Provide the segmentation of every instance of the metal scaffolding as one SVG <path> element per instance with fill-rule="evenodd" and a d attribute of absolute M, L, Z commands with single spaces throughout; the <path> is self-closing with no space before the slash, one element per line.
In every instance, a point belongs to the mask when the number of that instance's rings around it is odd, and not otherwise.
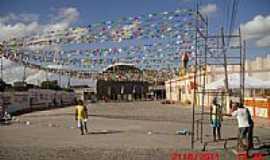
<path fill-rule="evenodd" d="M 244 92 L 245 88 L 244 84 L 245 60 L 246 56 L 245 55 L 245 41 L 242 45 L 241 31 L 240 30 L 236 33 L 229 35 L 225 35 L 223 27 L 218 35 L 208 35 L 208 19 L 202 16 L 197 5 L 196 18 L 196 22 L 195 45 L 195 49 L 192 74 L 194 86 L 193 92 L 192 115 L 191 148 L 194 149 L 194 143 L 198 141 L 201 143 L 205 142 L 204 128 L 204 124 L 208 124 L 208 121 L 206 121 L 205 116 L 210 114 L 205 112 L 205 108 L 207 105 L 205 100 L 206 96 L 216 96 L 222 99 L 222 106 L 227 106 L 226 100 L 232 95 L 228 81 L 228 67 L 239 66 L 240 81 L 239 92 L 236 96 L 240 98 L 240 102 L 243 103 L 244 99 Z M 220 90 L 212 90 L 206 89 L 206 84 L 207 84 L 209 68 L 212 67 L 217 67 L 222 65 L 224 68 L 224 88 Z"/>

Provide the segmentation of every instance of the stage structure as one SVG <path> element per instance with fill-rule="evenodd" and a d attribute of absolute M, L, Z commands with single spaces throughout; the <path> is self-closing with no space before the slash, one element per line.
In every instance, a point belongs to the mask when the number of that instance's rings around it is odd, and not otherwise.
<path fill-rule="evenodd" d="M 205 99 L 211 97 L 217 97 L 219 101 L 223 107 L 223 111 L 228 113 L 230 109 L 227 99 L 233 97 L 237 97 L 242 104 L 244 100 L 244 94 L 245 88 L 244 83 L 246 51 L 245 46 L 245 41 L 242 41 L 240 28 L 236 34 L 231 32 L 227 34 L 224 33 L 223 27 L 218 35 L 209 35 L 208 30 L 208 21 L 207 17 L 202 16 L 197 7 L 196 17 L 195 24 L 196 28 L 195 41 L 195 51 L 194 58 L 192 61 L 192 67 L 190 71 L 193 77 L 193 94 L 192 115 L 191 148 L 193 149 L 196 142 L 206 145 L 209 143 L 217 143 L 207 140 L 205 133 L 204 124 L 209 125 L 209 113 L 205 112 L 205 108 L 206 104 Z M 224 84 L 225 87 L 217 90 L 206 90 L 207 76 L 207 66 L 224 66 L 224 75 L 225 79 Z M 234 93 L 229 89 L 230 87 L 228 83 L 228 67 L 239 67 L 240 81 L 239 92 Z"/>

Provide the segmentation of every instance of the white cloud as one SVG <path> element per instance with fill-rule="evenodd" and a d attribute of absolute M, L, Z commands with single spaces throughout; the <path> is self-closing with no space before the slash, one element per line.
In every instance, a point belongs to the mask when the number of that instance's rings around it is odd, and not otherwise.
<path fill-rule="evenodd" d="M 69 8 L 65 9 L 62 9 L 59 13 L 59 15 L 63 20 L 64 21 L 68 23 L 71 23 L 75 21 L 79 18 L 79 13 L 76 8 Z"/>
<path fill-rule="evenodd" d="M 256 41 L 256 45 L 259 47 L 263 47 L 261 48 L 266 47 L 270 47 L 270 35 L 269 35 L 267 36 L 266 36 L 263 38 Z"/>
<path fill-rule="evenodd" d="M 17 15 L 13 14 L 9 14 L 5 16 L 0 17 L 0 41 L 5 40 L 16 37 L 18 38 L 33 34 L 33 33 L 51 30 L 59 29 L 59 30 L 67 28 L 79 18 L 79 13 L 77 9 L 75 8 L 64 8 L 59 10 L 58 14 L 54 16 L 54 18 L 51 23 L 47 24 L 41 24 L 37 21 L 39 20 L 39 16 L 34 14 L 19 14 Z"/>
<path fill-rule="evenodd" d="M 39 17 L 38 15 L 34 14 L 25 13 L 16 15 L 12 13 L 10 14 L 9 14 L 3 17 L 0 17 L 0 23 L 3 24 L 13 24 L 21 22 L 23 23 L 27 23 L 35 21 L 38 21 Z"/>
<path fill-rule="evenodd" d="M 33 34 L 33 33 L 46 31 L 50 29 L 64 29 L 71 26 L 78 18 L 80 14 L 76 8 L 62 8 L 50 19 L 48 24 L 41 24 L 39 21 L 39 16 L 34 14 L 9 14 L 5 16 L 0 16 L 0 41 L 8 39 L 15 37 L 21 37 Z M 12 83 L 16 81 L 22 81 L 24 71 L 23 70 L 23 65 L 12 62 L 10 60 L 4 59 L 4 80 L 9 83 Z M 46 80 L 46 77 L 44 71 L 41 71 L 27 68 L 26 73 L 26 81 L 30 83 L 38 84 L 42 81 Z M 94 84 L 95 81 L 89 80 L 81 80 L 73 78 L 71 80 L 71 84 L 87 84 L 89 85 Z M 46 48 L 47 49 L 55 49 L 61 50 L 60 46 L 29 46 L 28 50 L 29 49 L 34 50 L 38 50 Z M 58 75 L 50 73 L 48 78 L 51 80 L 58 80 Z M 64 76 L 62 78 L 62 84 L 63 86 L 67 85 L 68 77 Z"/>
<path fill-rule="evenodd" d="M 241 24 L 241 30 L 245 39 L 250 40 L 255 40 L 257 47 L 270 47 L 270 15 L 267 16 L 257 15 L 252 20 L 245 23 L 246 24 Z"/>
<path fill-rule="evenodd" d="M 208 4 L 204 6 L 203 5 L 200 9 L 200 12 L 202 15 L 206 15 L 207 16 L 212 13 L 215 13 L 217 11 L 217 7 L 216 4 Z"/>
<path fill-rule="evenodd" d="M 17 23 L 13 25 L 10 25 L 0 24 L 0 40 L 4 40 L 15 37 L 22 37 L 30 34 L 34 32 L 36 32 L 40 30 L 40 24 L 39 26 L 38 22 L 32 22 L 28 24 L 21 23 Z"/>
<path fill-rule="evenodd" d="M 45 30 L 59 30 L 68 28 L 68 27 L 78 19 L 80 14 L 79 13 L 77 9 L 75 8 L 68 8 L 64 9 L 60 9 L 57 16 L 53 18 L 54 23 L 52 24 L 47 25 Z"/>
<path fill-rule="evenodd" d="M 39 18 L 38 15 L 25 13 L 16 15 L 12 13 L 6 16 L 0 17 L 0 40 L 3 40 L 8 39 L 14 37 L 21 37 L 29 34 L 35 32 L 39 31 L 40 27 L 40 26 L 37 21 L 38 21 Z"/>

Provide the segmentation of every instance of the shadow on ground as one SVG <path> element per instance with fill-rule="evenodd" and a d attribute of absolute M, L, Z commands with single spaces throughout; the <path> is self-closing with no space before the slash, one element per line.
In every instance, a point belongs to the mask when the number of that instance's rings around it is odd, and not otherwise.
<path fill-rule="evenodd" d="M 96 131 L 88 132 L 87 136 L 88 135 L 95 135 L 98 134 L 96 135 L 101 134 L 113 134 L 122 133 L 125 131 L 117 130 L 105 130 L 103 131 Z"/>

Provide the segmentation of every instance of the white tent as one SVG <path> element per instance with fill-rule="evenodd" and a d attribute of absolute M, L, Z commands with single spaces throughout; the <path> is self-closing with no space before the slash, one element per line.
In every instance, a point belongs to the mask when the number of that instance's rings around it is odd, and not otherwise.
<path fill-rule="evenodd" d="M 245 88 L 252 89 L 252 88 L 263 89 L 270 88 L 270 81 L 263 81 L 246 75 L 245 78 Z M 229 75 L 228 76 L 228 85 L 229 89 L 235 89 L 240 88 L 240 74 L 231 74 Z M 224 84 L 225 78 L 223 78 L 213 82 L 206 85 L 206 89 L 222 89 L 224 88 Z"/>

